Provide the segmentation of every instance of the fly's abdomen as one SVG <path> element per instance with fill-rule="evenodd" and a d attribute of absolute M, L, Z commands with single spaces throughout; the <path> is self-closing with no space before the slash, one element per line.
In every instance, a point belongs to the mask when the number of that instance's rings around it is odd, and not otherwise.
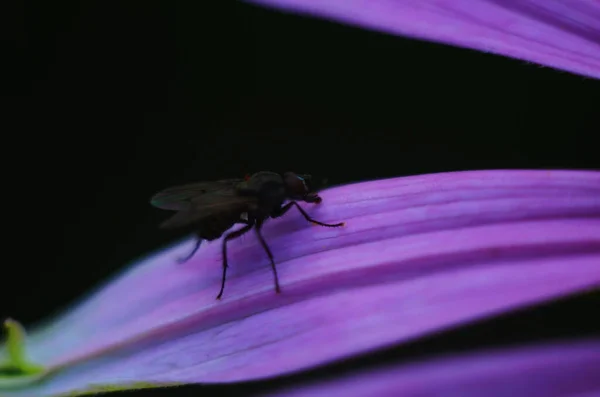
<path fill-rule="evenodd" d="M 221 214 L 217 216 L 211 216 L 207 218 L 203 221 L 198 234 L 200 237 L 206 240 L 214 240 L 222 236 L 225 231 L 226 231 L 234 225 L 237 219 L 235 219 L 231 216 L 225 216 Z"/>

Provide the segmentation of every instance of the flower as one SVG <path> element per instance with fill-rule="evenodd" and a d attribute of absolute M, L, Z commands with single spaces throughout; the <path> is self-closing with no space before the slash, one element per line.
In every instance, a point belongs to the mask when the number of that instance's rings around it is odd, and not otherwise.
<path fill-rule="evenodd" d="M 248 2 L 328 19 L 379 31 L 493 53 L 567 71 L 589 77 L 600 78 L 600 3 L 596 0 L 412 0 L 248 0 Z"/>
<path fill-rule="evenodd" d="M 326 222 L 346 221 L 346 228 L 309 227 L 299 213 L 268 222 L 263 229 L 277 262 L 282 294 L 275 294 L 267 257 L 253 238 L 232 241 L 229 247 L 230 269 L 222 302 L 215 299 L 221 277 L 219 240 L 205 244 L 189 262 L 180 265 L 175 261 L 194 244 L 188 241 L 142 259 L 64 315 L 31 331 L 24 350 L 13 348 L 19 337 L 0 350 L 8 366 L 19 368 L 25 362 L 46 380 L 15 389 L 19 374 L 0 376 L 0 396 L 52 396 L 98 388 L 132 388 L 191 383 L 214 383 L 262 379 L 295 372 L 391 346 L 520 308 L 599 287 L 600 275 L 600 171 L 500 170 L 443 173 L 365 182 L 332 188 L 322 192 L 323 205 L 303 207 L 316 219 Z M 12 322 L 13 336 L 19 332 Z"/>
<path fill-rule="evenodd" d="M 445 395 L 468 396 L 591 396 L 600 393 L 600 379 L 599 375 L 600 359 L 600 343 L 596 341 L 581 341 L 568 345 L 545 345 L 502 351 L 490 351 L 453 358 L 444 358 L 402 366 L 390 366 L 360 373 L 354 377 L 347 376 L 330 381 L 317 382 L 292 390 L 285 388 L 267 396 L 272 397 L 284 396 L 289 397 L 339 397 L 386 396 L 432 396 Z"/>

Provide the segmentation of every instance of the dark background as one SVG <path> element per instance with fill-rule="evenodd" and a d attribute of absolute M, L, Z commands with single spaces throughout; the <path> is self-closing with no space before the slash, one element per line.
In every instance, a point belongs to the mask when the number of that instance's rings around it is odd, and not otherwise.
<path fill-rule="evenodd" d="M 148 198 L 158 190 L 179 183 L 235 177 L 262 170 L 307 172 L 328 178 L 330 184 L 443 171 L 498 168 L 572 168 L 600 169 L 600 160 L 593 143 L 600 97 L 600 81 L 493 55 L 377 33 L 300 16 L 288 15 L 233 1 L 198 2 L 56 2 L 1 5 L 3 30 L 1 95 L 3 179 L 4 246 L 0 294 L 0 317 L 10 316 L 28 325 L 57 312 L 131 261 L 180 237 L 156 229 L 167 214 L 148 205 Z"/>

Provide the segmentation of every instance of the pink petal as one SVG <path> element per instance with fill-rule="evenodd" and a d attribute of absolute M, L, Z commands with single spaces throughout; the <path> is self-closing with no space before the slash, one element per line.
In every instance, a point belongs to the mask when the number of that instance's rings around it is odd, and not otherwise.
<path fill-rule="evenodd" d="M 266 256 L 253 236 L 230 244 L 230 270 L 223 301 L 215 301 L 221 275 L 219 242 L 206 244 L 188 264 L 178 265 L 173 260 L 190 249 L 191 242 L 157 254 L 133 267 L 60 319 L 32 333 L 29 348 L 33 360 L 57 369 L 88 360 L 86 364 L 63 371 L 35 391 L 40 397 L 79 388 L 89 383 L 156 382 L 223 382 L 261 378 L 297 371 L 352 355 L 396 344 L 497 314 L 600 286 L 600 172 L 566 171 L 481 171 L 437 174 L 383 180 L 343 186 L 323 192 L 324 204 L 305 207 L 315 218 L 324 221 L 346 221 L 348 226 L 342 229 L 310 228 L 298 213 L 267 223 L 264 234 L 276 257 L 283 294 L 274 294 L 272 277 Z"/>
<path fill-rule="evenodd" d="M 269 395 L 271 397 L 279 396 L 294 397 L 331 397 L 396 396 L 411 397 L 415 396 L 506 397 L 530 396 L 557 397 L 562 396 L 585 397 L 600 396 L 600 343 L 595 340 L 564 345 L 528 347 L 504 352 L 493 351 L 455 358 L 436 359 L 416 364 L 390 366 L 379 370 L 359 373 L 330 381 L 301 386 L 293 389 L 285 389 Z"/>
<path fill-rule="evenodd" d="M 364 0 L 249 0 L 249 2 L 277 8 L 287 11 L 311 15 L 362 27 L 400 35 L 503 55 L 595 78 L 600 78 L 600 2 L 595 0 Z"/>

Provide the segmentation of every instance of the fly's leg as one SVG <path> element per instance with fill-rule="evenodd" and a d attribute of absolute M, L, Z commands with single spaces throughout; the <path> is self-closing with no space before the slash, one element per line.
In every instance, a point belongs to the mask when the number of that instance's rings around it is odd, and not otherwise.
<path fill-rule="evenodd" d="M 261 230 L 264 220 L 257 220 L 255 230 L 259 240 L 262 246 L 266 252 L 270 260 L 271 265 L 274 276 L 275 289 L 276 293 L 280 293 L 280 288 L 279 284 L 277 271 L 272 253 L 265 240 L 261 233 Z"/>
<path fill-rule="evenodd" d="M 186 262 L 193 257 L 196 252 L 199 248 L 202 242 L 202 240 L 201 238 L 197 238 L 195 245 L 193 249 L 190 254 L 189 254 L 185 257 L 177 259 L 177 262 L 180 264 Z"/>
<path fill-rule="evenodd" d="M 223 260 L 222 264 L 223 268 L 221 288 L 219 293 L 216 299 L 221 299 L 224 289 L 225 284 L 227 267 L 228 267 L 227 260 L 227 241 L 237 238 L 249 231 L 254 225 L 253 223 L 249 223 L 242 228 L 238 230 L 229 233 L 223 238 L 222 245 L 222 260 Z"/>
<path fill-rule="evenodd" d="M 326 227 L 341 227 L 345 225 L 344 222 L 333 224 L 329 224 L 320 222 L 310 217 L 300 205 L 296 201 L 292 201 L 278 209 L 271 214 L 271 218 L 277 218 L 283 216 L 293 205 L 297 208 L 306 220 L 314 224 Z"/>

